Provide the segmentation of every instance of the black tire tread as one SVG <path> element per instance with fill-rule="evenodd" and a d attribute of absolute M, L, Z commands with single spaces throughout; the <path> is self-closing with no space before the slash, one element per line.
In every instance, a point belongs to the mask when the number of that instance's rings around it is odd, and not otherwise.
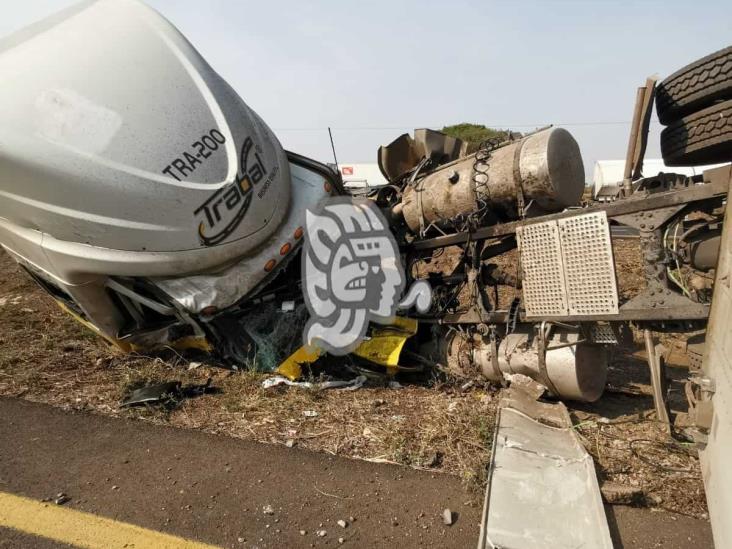
<path fill-rule="evenodd" d="M 661 149 L 665 164 L 669 166 L 697 165 L 711 163 L 719 163 L 732 161 L 732 100 L 728 100 L 690 115 L 665 128 L 661 134 Z"/>
<path fill-rule="evenodd" d="M 662 124 L 668 125 L 683 117 L 713 104 L 715 101 L 732 98 L 732 45 L 702 58 L 684 67 L 661 82 L 658 86 L 656 92 L 656 108 L 659 119 Z"/>

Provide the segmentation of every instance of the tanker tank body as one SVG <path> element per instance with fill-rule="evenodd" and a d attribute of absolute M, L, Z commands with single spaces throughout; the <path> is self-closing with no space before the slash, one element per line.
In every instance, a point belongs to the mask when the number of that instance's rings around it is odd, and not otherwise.
<path fill-rule="evenodd" d="M 299 249 L 306 209 L 326 199 L 337 182 L 326 166 L 284 151 L 274 134 L 166 19 L 136 0 L 101 0 L 77 4 L 0 41 L 0 71 L 4 82 L 0 94 L 0 243 L 64 308 L 105 338 L 127 349 L 177 341 L 210 350 L 210 333 L 202 321 L 265 286 Z"/>

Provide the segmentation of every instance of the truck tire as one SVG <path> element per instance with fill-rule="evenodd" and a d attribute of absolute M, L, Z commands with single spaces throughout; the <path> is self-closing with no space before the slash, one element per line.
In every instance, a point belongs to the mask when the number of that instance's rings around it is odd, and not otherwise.
<path fill-rule="evenodd" d="M 685 117 L 664 129 L 661 133 L 661 149 L 664 161 L 669 166 L 692 166 L 696 165 L 727 162 L 732 161 L 732 100 L 728 100 Z"/>
<path fill-rule="evenodd" d="M 684 67 L 661 82 L 657 88 L 656 95 L 656 107 L 659 120 L 663 125 L 669 125 L 682 118 L 701 109 L 711 106 L 714 102 L 732 98 L 732 45 L 700 59 Z"/>

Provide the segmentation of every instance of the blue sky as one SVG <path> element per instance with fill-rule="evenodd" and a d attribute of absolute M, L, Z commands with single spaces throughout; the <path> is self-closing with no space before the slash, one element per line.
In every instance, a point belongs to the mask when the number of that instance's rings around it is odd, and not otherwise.
<path fill-rule="evenodd" d="M 568 128 L 581 145 L 588 179 L 595 160 L 624 158 L 636 87 L 653 73 L 663 77 L 695 59 L 732 43 L 732 1 L 606 1 L 602 0 L 436 1 L 349 1 L 275 2 L 220 0 L 148 0 L 150 4 L 176 25 L 203 55 L 275 131 L 286 148 L 328 162 L 332 157 L 326 127 L 332 126 L 340 162 L 375 162 L 377 147 L 414 128 L 469 122 L 524 131 L 551 123 Z M 1 36 L 73 3 L 67 0 L 31 0 L 6 3 L 0 23 Z M 648 157 L 659 157 L 658 122 L 653 120 Z"/>

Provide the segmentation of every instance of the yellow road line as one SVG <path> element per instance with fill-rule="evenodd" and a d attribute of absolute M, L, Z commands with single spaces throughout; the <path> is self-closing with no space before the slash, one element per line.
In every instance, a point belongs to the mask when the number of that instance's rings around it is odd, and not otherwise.
<path fill-rule="evenodd" d="M 79 547 L 91 549 L 113 549 L 117 548 L 138 549 L 216 549 L 214 546 L 143 528 L 130 524 L 63 507 L 45 503 L 11 494 L 0 492 L 0 526 L 14 529 L 26 533 Z"/>

